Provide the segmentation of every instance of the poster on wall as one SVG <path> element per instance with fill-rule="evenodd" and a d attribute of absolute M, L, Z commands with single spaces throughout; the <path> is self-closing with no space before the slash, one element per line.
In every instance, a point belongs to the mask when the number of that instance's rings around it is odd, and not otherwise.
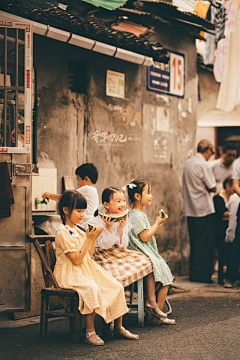
<path fill-rule="evenodd" d="M 143 152 L 143 158 L 145 163 L 152 163 L 157 164 L 168 163 L 170 162 L 169 139 L 169 109 L 161 106 L 157 106 L 149 104 L 143 104 L 143 128 L 144 126 L 143 137 L 144 148 L 149 150 Z"/>
<path fill-rule="evenodd" d="M 169 63 L 167 64 L 156 62 L 151 66 L 147 68 L 147 90 L 159 93 L 163 93 L 169 95 L 180 97 L 184 97 L 184 91 L 185 69 L 185 58 L 184 54 L 176 53 L 177 52 L 172 52 L 168 50 L 170 56 Z"/>
<path fill-rule="evenodd" d="M 107 70 L 106 81 L 106 95 L 108 96 L 120 98 L 125 98 L 125 74 L 109 70 Z"/>

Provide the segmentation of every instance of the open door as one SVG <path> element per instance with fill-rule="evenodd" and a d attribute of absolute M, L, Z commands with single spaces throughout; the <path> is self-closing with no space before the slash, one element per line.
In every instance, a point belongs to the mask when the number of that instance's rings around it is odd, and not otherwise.
<path fill-rule="evenodd" d="M 26 241 L 26 234 L 31 234 L 31 151 L 32 125 L 32 35 L 30 23 L 12 22 L 7 19 L 0 22 L 0 163 L 7 163 L 13 193 L 14 203 L 11 207 L 11 215 L 0 217 L 0 312 L 24 311 L 29 310 L 30 298 L 30 288 L 29 283 L 30 263 L 29 246 Z M 1 197 L 2 188 L 0 192 L 0 201 L 3 201 L 3 193 Z"/>

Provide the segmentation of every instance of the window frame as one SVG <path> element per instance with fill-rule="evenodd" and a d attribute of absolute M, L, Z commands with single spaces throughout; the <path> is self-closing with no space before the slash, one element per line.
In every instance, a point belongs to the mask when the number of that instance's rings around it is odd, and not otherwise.
<path fill-rule="evenodd" d="M 24 136 L 23 147 L 18 147 L 0 146 L 0 153 L 22 153 L 27 154 L 31 152 L 32 140 L 32 86 L 33 78 L 32 55 L 32 28 L 30 23 L 9 21 L 0 21 L 0 27 L 5 28 L 20 29 L 25 31 L 25 38 L 24 71 L 24 84 L 23 88 L 24 96 Z M 7 103 L 6 99 L 6 90 L 14 90 L 15 86 L 6 86 L 2 85 L 4 86 L 0 86 L 0 90 L 5 92 L 4 98 L 4 102 L 5 108 Z M 16 145 L 17 143 L 17 136 L 16 138 Z M 17 107 L 16 114 L 18 110 Z M 6 120 L 6 114 L 5 117 Z"/>

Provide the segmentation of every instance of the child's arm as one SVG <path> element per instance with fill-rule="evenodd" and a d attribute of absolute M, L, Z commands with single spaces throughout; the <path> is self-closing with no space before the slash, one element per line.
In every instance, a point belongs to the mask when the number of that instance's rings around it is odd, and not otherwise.
<path fill-rule="evenodd" d="M 42 198 L 44 199 L 48 199 L 56 201 L 60 201 L 59 200 L 61 196 L 61 194 L 55 194 L 47 192 L 46 192 L 42 194 Z"/>
<path fill-rule="evenodd" d="M 146 242 L 154 235 L 159 227 L 168 219 L 168 215 L 166 213 L 164 218 L 162 218 L 162 215 L 159 215 L 156 220 L 154 224 L 151 226 L 150 230 L 143 230 L 143 231 L 139 233 L 140 240 L 145 243 Z"/>
<path fill-rule="evenodd" d="M 124 246 L 125 244 L 127 248 L 128 242 L 128 235 L 126 240 L 126 237 L 124 240 L 124 236 L 123 229 L 124 227 L 127 223 L 127 216 L 129 215 L 126 215 L 119 223 L 118 233 L 119 233 L 120 240 L 120 244 L 121 244 L 125 243 Z M 126 243 L 127 242 L 127 245 Z"/>
<path fill-rule="evenodd" d="M 103 233 L 99 235 L 96 246 L 100 247 L 101 249 L 105 249 L 105 250 L 109 249 L 115 244 L 119 242 L 119 238 L 117 233 L 113 232 L 112 227 L 114 221 L 111 221 L 110 218 L 102 218 L 103 222 L 105 223 L 106 227 L 103 232 Z"/>
<path fill-rule="evenodd" d="M 74 265 L 80 265 L 87 252 L 89 252 L 92 257 L 92 255 L 94 250 L 96 238 L 102 233 L 103 229 L 102 227 L 95 225 L 91 231 L 87 230 L 86 235 L 86 239 L 84 243 L 79 252 L 70 252 L 66 253 L 66 256 L 71 260 Z"/>

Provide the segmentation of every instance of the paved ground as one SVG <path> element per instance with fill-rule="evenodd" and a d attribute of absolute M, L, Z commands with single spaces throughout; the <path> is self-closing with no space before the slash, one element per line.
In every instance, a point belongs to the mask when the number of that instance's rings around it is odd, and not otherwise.
<path fill-rule="evenodd" d="M 48 336 L 45 340 L 39 340 L 39 317 L 15 321 L 0 321 L 0 360 L 33 360 L 37 359 L 62 360 L 75 360 L 79 359 L 98 360 L 102 359 L 119 360 L 131 359 L 146 360 L 156 359 L 167 360 L 206 360 L 240 360 L 240 343 L 239 339 L 240 327 L 240 288 L 230 289 L 225 289 L 217 284 L 209 285 L 193 283 L 188 282 L 187 278 L 177 278 L 175 284 L 176 288 L 169 299 L 173 308 L 173 315 L 177 322 L 176 326 L 153 326 L 149 324 L 142 329 L 137 329 L 135 319 L 126 319 L 126 326 L 140 335 L 140 341 L 112 340 L 106 343 L 104 347 L 91 347 L 85 344 L 72 344 L 68 330 L 68 323 L 67 319 L 50 321 Z"/>

